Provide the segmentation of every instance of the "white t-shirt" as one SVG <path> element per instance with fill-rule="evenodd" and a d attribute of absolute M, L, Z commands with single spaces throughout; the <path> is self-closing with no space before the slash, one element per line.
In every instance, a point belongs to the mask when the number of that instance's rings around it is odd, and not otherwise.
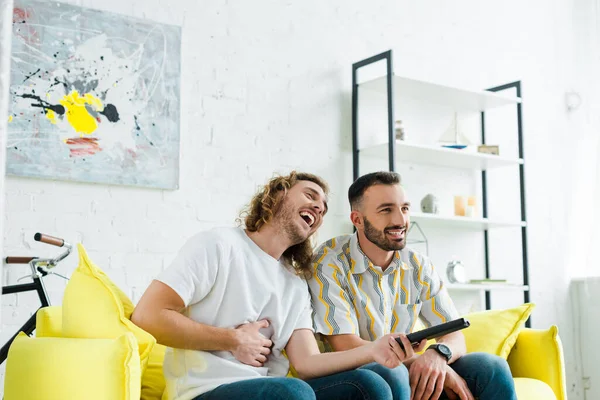
<path fill-rule="evenodd" d="M 188 400 L 224 384 L 241 380 L 271 376 L 284 376 L 288 373 L 289 363 L 282 352 L 295 329 L 312 329 L 310 297 L 305 280 L 261 249 L 239 228 L 218 228 L 195 235 L 183 247 L 169 268 L 162 272 L 157 279 L 169 286 L 180 295 L 186 306 L 183 314 L 198 322 L 222 328 L 234 328 L 244 323 L 267 319 L 272 323 L 262 333 L 273 342 L 272 352 L 263 367 L 255 367 L 240 363 L 229 351 L 202 351 L 168 348 L 164 360 L 164 373 L 166 381 L 166 392 L 162 399 L 175 400 Z"/>

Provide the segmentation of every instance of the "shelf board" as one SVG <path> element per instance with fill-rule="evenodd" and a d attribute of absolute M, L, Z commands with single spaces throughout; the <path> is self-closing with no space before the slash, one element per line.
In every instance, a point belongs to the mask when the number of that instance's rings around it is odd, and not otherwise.
<path fill-rule="evenodd" d="M 417 144 L 408 143 L 400 140 L 395 140 L 396 152 L 396 161 L 403 162 L 433 165 L 453 168 L 483 170 L 482 171 L 495 168 L 518 165 L 523 163 L 523 159 L 509 158 L 500 156 L 475 152 L 467 152 L 461 150 Z M 388 159 L 388 148 L 387 144 L 382 144 L 361 149 L 360 153 L 368 157 Z"/>
<path fill-rule="evenodd" d="M 521 99 L 518 97 L 486 91 L 463 89 L 394 75 L 394 89 L 396 98 L 405 97 L 451 106 L 455 111 L 483 111 L 494 108 L 507 105 L 520 103 Z M 359 87 L 386 94 L 387 88 L 386 84 L 387 80 L 386 76 L 383 76 L 361 83 Z"/>
<path fill-rule="evenodd" d="M 504 283 L 482 284 L 470 284 L 447 284 L 445 285 L 448 290 L 461 291 L 476 291 L 499 290 L 505 290 L 528 291 L 530 286 L 526 285 Z"/>
<path fill-rule="evenodd" d="M 514 221 L 496 221 L 485 218 L 476 218 L 456 216 L 444 216 L 437 214 L 431 214 L 415 212 L 411 212 L 410 216 L 411 220 L 423 224 L 434 224 L 438 226 L 443 226 L 476 230 L 484 230 L 498 228 L 521 227 L 526 226 L 526 222 Z"/>

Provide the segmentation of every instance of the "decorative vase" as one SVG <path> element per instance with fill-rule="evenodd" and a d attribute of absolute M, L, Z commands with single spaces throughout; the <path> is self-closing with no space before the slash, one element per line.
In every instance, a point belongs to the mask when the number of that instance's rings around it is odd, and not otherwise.
<path fill-rule="evenodd" d="M 421 211 L 424 213 L 428 213 L 437 214 L 438 212 L 438 199 L 432 194 L 427 194 L 421 201 Z"/>

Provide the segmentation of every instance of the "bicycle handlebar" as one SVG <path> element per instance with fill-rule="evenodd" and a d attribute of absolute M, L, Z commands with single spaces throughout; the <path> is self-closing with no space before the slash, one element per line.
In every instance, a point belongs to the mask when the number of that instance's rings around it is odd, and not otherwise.
<path fill-rule="evenodd" d="M 66 249 L 60 254 L 53 258 L 41 258 L 33 256 L 9 256 L 4 259 L 6 264 L 30 264 L 32 267 L 32 274 L 35 275 L 35 267 L 42 266 L 46 268 L 54 268 L 56 265 L 70 254 L 72 247 L 69 243 L 65 242 L 63 239 L 39 233 L 34 234 L 34 240 L 59 247 L 63 247 Z"/>
<path fill-rule="evenodd" d="M 38 232 L 34 236 L 34 240 L 44 243 L 53 245 L 58 247 L 62 247 L 65 243 L 64 239 L 57 238 L 49 235 L 42 234 Z"/>
<path fill-rule="evenodd" d="M 27 264 L 33 260 L 37 258 L 38 257 L 29 257 L 13 256 L 9 256 L 5 258 L 5 262 L 8 264 Z"/>

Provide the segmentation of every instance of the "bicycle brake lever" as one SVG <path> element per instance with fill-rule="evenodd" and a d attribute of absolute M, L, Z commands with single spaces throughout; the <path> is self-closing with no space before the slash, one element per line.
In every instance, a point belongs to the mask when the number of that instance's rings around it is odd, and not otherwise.
<path fill-rule="evenodd" d="M 27 278 L 31 278 L 31 275 L 26 275 L 24 276 L 23 276 L 17 279 L 17 282 L 19 282 L 24 279 Z"/>
<path fill-rule="evenodd" d="M 62 275 L 55 272 L 48 272 L 48 274 L 53 275 L 55 275 L 63 279 L 68 281 L 70 279 L 68 278 L 67 277 Z"/>

